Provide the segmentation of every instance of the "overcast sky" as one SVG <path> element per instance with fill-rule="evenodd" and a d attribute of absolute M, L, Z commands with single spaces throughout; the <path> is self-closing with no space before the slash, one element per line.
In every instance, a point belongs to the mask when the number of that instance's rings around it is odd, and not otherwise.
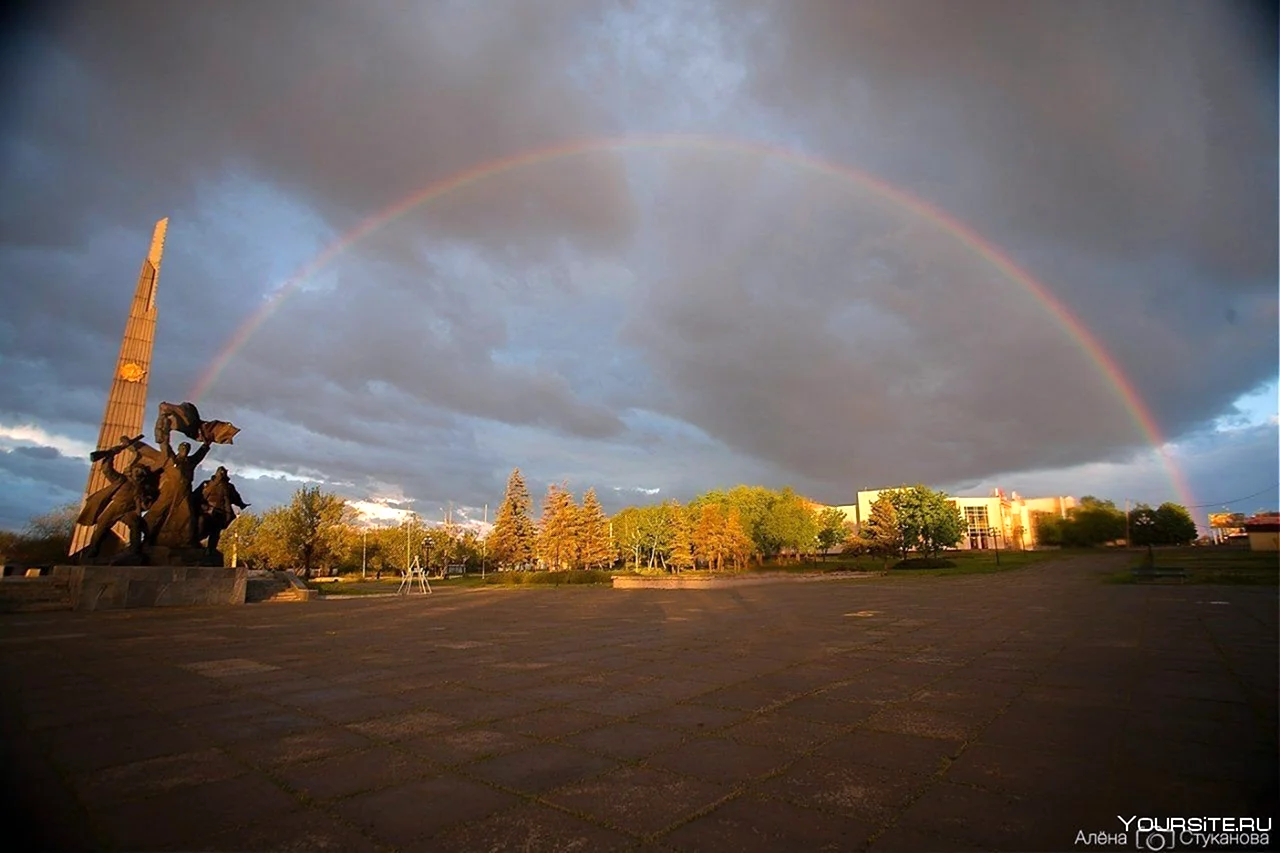
<path fill-rule="evenodd" d="M 1181 503 L 1170 464 L 1188 481 L 1193 500 L 1252 511 L 1277 505 L 1277 22 L 1244 3 L 733 0 L 718 2 L 554 0 L 104 2 L 43 5 L 5 23 L 0 81 L 0 527 L 20 528 L 31 515 L 80 498 L 137 274 L 156 219 L 169 216 L 147 427 L 158 402 L 187 400 L 238 330 L 271 304 L 270 312 L 197 401 L 204 416 L 234 421 L 243 431 L 205 464 L 225 463 L 256 510 L 284 501 L 303 482 L 436 516 L 449 502 L 474 516 L 499 503 L 508 473 L 519 465 L 537 497 L 551 481 L 597 490 L 608 510 L 744 483 L 790 485 L 824 503 L 852 503 L 857 489 L 920 482 L 964 494 L 993 489 Z M 489 173 L 391 218 L 321 264 L 320 253 L 426 188 L 494 162 L 593 140 L 599 145 Z M 1136 391 L 1166 443 L 1156 449 L 1113 379 L 1037 287 L 1074 315 Z M 994 257 L 1004 255 L 1039 283 L 1018 282 Z"/>

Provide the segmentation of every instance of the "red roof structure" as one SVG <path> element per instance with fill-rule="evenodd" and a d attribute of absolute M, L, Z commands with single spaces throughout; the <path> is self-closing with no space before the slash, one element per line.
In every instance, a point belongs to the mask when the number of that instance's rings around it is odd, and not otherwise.
<path fill-rule="evenodd" d="M 1252 533 L 1280 532 L 1280 512 L 1268 512 L 1255 515 L 1245 520 L 1242 525 L 1247 532 Z"/>

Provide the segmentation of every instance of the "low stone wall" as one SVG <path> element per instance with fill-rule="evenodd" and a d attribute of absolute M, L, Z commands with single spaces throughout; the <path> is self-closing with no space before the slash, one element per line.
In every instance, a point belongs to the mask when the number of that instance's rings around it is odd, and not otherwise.
<path fill-rule="evenodd" d="M 10 576 L 0 579 L 0 613 L 9 612 L 34 612 L 73 609 L 68 583 L 66 579 L 58 579 L 38 575 L 32 576 Z"/>
<path fill-rule="evenodd" d="M 302 580 L 292 573 L 278 570 L 253 570 L 249 572 L 246 590 L 246 603 L 269 601 L 275 602 L 284 601 L 305 601 L 317 599 L 319 595 L 317 591 L 308 587 Z"/>
<path fill-rule="evenodd" d="M 67 565 L 53 567 L 52 577 L 68 581 L 73 609 L 86 611 L 146 607 L 226 605 L 245 603 L 247 571 L 244 567 L 236 568 L 184 566 L 94 566 Z"/>
<path fill-rule="evenodd" d="M 830 572 L 810 574 L 755 574 L 736 576 L 714 576 L 686 574 L 659 576 L 613 576 L 612 585 L 614 589 L 703 589 L 750 586 L 781 583 L 793 583 L 877 577 L 885 572 Z"/>

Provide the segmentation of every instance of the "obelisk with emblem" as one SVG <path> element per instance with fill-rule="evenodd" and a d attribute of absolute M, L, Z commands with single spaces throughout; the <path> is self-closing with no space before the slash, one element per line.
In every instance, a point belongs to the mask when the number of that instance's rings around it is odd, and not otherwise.
<path fill-rule="evenodd" d="M 143 428 L 156 324 L 156 292 L 168 221 L 166 217 L 156 222 L 149 250 L 142 266 L 119 352 L 97 442 L 97 449 L 102 450 L 119 444 L 122 436 L 132 437 L 143 433 Z M 91 468 L 84 494 L 85 498 L 107 485 L 107 479 L 95 463 Z M 73 533 L 70 553 L 75 554 L 87 545 L 92 534 L 92 527 L 77 525 Z M 131 454 L 126 453 L 115 456 L 116 469 L 121 471 L 130 460 Z"/>

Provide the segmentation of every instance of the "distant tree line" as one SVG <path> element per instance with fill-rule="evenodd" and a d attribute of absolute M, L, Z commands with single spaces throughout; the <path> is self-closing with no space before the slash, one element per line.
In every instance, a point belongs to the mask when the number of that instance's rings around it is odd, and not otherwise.
<path fill-rule="evenodd" d="M 484 556 L 484 543 L 476 532 L 449 522 L 439 526 L 425 524 L 412 513 L 396 525 L 375 527 L 358 523 L 356 512 L 343 498 L 315 487 L 300 487 L 289 504 L 267 510 L 264 514 L 241 513 L 222 537 L 221 549 L 228 564 L 233 560 L 254 569 L 297 569 L 306 577 L 363 569 L 373 574 L 397 573 L 412 564 L 415 557 L 427 570 L 443 570 L 446 565 L 460 564 L 479 570 Z"/>
<path fill-rule="evenodd" d="M 1167 502 L 1154 509 L 1145 504 L 1138 504 L 1127 514 L 1112 501 L 1086 495 L 1064 517 L 1042 513 L 1035 518 L 1036 540 L 1041 545 L 1069 547 L 1090 547 L 1129 540 L 1130 544 L 1141 546 L 1156 545 L 1186 545 L 1196 540 L 1198 533 L 1194 520 L 1183 506 Z"/>
<path fill-rule="evenodd" d="M 738 486 L 728 490 L 712 490 L 685 504 L 672 500 L 655 505 L 625 508 L 613 516 L 616 559 L 634 569 L 665 569 L 671 571 L 700 568 L 720 570 L 726 568 L 743 569 L 752 561 L 759 563 L 767 559 L 798 560 L 819 550 L 822 542 L 838 543 L 848 534 L 840 511 L 821 512 L 819 507 L 788 488 L 773 490 L 757 486 Z"/>
<path fill-rule="evenodd" d="M 74 528 L 80 509 L 79 505 L 74 503 L 62 506 L 31 518 L 21 533 L 0 530 L 0 559 L 4 564 L 33 565 L 49 565 L 66 562 Z"/>
<path fill-rule="evenodd" d="M 913 553 L 929 558 L 957 545 L 967 531 L 962 512 L 946 494 L 921 485 L 881 491 L 859 530 L 839 510 L 812 502 L 789 488 L 779 490 L 743 485 L 704 493 L 685 504 L 672 500 L 648 506 L 629 506 L 607 517 L 593 489 L 587 489 L 579 503 L 564 483 L 549 486 L 536 521 L 532 516 L 532 501 L 520 470 L 514 469 L 488 536 L 454 523 L 426 524 L 412 513 L 397 525 L 377 527 L 359 524 L 355 510 L 342 498 L 313 485 L 297 489 L 290 503 L 260 513 L 242 512 L 225 532 L 220 545 L 226 559 L 253 568 L 297 569 L 306 576 L 364 568 L 373 573 L 398 572 L 417 560 L 429 570 L 443 570 L 446 565 L 563 571 L 623 566 L 635 570 L 742 570 L 752 563 L 798 561 L 833 551 L 902 559 Z M 1037 542 L 1047 546 L 1090 547 L 1129 539 L 1135 546 L 1188 544 L 1198 533 L 1187 509 L 1167 502 L 1154 509 L 1142 503 L 1126 514 L 1111 501 L 1087 496 L 1064 517 L 1039 513 L 1035 520 Z M 32 519 L 23 533 L 0 531 L 0 554 L 6 563 L 49 564 L 65 560 L 78 507 L 71 504 Z"/>

